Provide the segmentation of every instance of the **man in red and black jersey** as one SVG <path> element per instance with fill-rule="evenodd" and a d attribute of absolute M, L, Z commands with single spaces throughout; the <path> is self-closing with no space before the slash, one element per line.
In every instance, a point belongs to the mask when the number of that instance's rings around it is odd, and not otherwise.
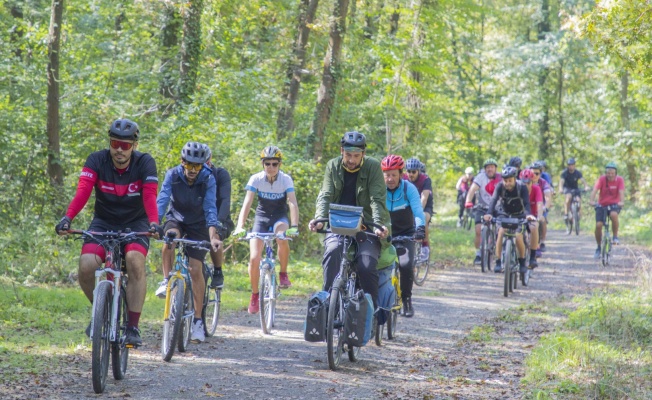
<path fill-rule="evenodd" d="M 112 123 L 109 130 L 110 148 L 95 152 L 88 157 L 80 175 L 76 194 L 71 202 L 65 215 L 54 229 L 59 234 L 65 234 L 70 228 L 72 221 L 84 207 L 95 188 L 94 216 L 88 231 L 123 231 L 128 228 L 134 231 L 150 231 L 160 232 L 156 200 L 158 185 L 158 180 L 155 160 L 149 154 L 136 151 L 139 133 L 137 124 L 127 119 L 118 119 Z M 124 250 L 129 283 L 127 287 L 128 321 L 126 344 L 136 347 L 142 344 L 138 324 L 146 293 L 145 259 L 149 245 L 148 239 L 141 237 L 124 245 Z M 79 284 L 87 297 L 92 303 L 95 280 L 94 272 L 105 259 L 104 248 L 86 240 L 82 248 L 79 264 Z M 89 335 L 90 325 L 85 332 Z"/>

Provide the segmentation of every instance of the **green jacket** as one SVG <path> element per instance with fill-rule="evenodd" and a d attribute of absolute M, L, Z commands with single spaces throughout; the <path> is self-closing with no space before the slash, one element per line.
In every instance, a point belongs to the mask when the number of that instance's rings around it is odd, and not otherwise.
<path fill-rule="evenodd" d="M 357 205 L 363 207 L 364 219 L 386 227 L 391 231 L 391 225 L 389 213 L 386 207 L 386 187 L 379 160 L 364 155 L 364 161 L 358 174 L 356 186 L 357 190 L 356 197 Z M 327 164 L 323 182 L 320 192 L 317 198 L 315 218 L 328 218 L 329 208 L 331 203 L 337 204 L 340 199 L 344 183 L 344 175 L 345 171 L 342 164 L 342 156 L 330 160 Z M 384 248 L 386 240 L 381 240 Z"/>

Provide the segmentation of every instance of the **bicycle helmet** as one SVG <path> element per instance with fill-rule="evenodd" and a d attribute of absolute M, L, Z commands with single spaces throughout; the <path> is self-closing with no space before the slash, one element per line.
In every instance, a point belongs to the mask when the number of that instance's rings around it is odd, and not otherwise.
<path fill-rule="evenodd" d="M 183 147 L 181 153 L 182 159 L 187 162 L 199 164 L 204 164 L 208 159 L 208 154 L 203 144 L 196 142 L 187 142 Z"/>
<path fill-rule="evenodd" d="M 498 167 L 498 164 L 496 160 L 492 158 L 488 158 L 490 159 L 485 160 L 483 164 L 483 168 L 487 168 L 485 167 L 489 165 L 495 165 L 493 166 Z"/>
<path fill-rule="evenodd" d="M 516 177 L 518 170 L 517 172 L 517 168 L 508 165 L 504 167 L 501 173 L 502 178 L 505 179 L 512 177 Z"/>
<path fill-rule="evenodd" d="M 520 168 L 522 164 L 522 160 L 520 157 L 516 156 L 510 159 L 508 165 L 513 167 Z"/>
<path fill-rule="evenodd" d="M 422 166 L 422 164 L 418 158 L 412 158 L 408 159 L 405 163 L 405 168 L 409 170 L 421 170 Z"/>
<path fill-rule="evenodd" d="M 426 172 L 425 163 L 422 163 L 421 161 L 419 170 L 420 172 L 425 174 Z"/>
<path fill-rule="evenodd" d="M 473 174 L 474 172 L 474 168 L 472 167 L 467 167 L 465 170 L 465 174 Z"/>
<path fill-rule="evenodd" d="M 576 162 L 574 158 L 573 159 L 572 157 L 568 159 L 567 164 L 568 165 L 575 165 Z"/>
<path fill-rule="evenodd" d="M 520 176 L 520 180 L 525 183 L 529 182 L 534 178 L 534 174 L 532 170 L 530 169 L 525 169 L 521 171 Z"/>
<path fill-rule="evenodd" d="M 547 168 L 547 164 L 545 160 L 538 160 L 537 163 L 541 163 L 540 164 L 543 168 Z"/>
<path fill-rule="evenodd" d="M 533 169 L 542 170 L 543 166 L 541 162 L 542 161 L 535 161 L 530 167 L 530 169 Z"/>
<path fill-rule="evenodd" d="M 402 157 L 397 155 L 389 155 L 383 159 L 381 163 L 381 167 L 382 171 L 397 170 L 401 170 L 405 168 L 405 163 Z"/>
<path fill-rule="evenodd" d="M 617 165 L 613 162 L 609 162 L 605 167 L 605 169 L 612 169 L 617 170 Z"/>
<path fill-rule="evenodd" d="M 352 131 L 344 134 L 341 140 L 341 147 L 348 151 L 363 151 L 366 147 L 366 139 L 365 135 L 356 131 Z"/>
<path fill-rule="evenodd" d="M 109 136 L 117 139 L 130 140 L 138 140 L 139 131 L 138 126 L 135 122 L 127 119 L 117 119 L 112 123 L 108 132 Z"/>
<path fill-rule="evenodd" d="M 281 160 L 282 158 L 282 153 L 278 147 L 276 146 L 267 146 L 262 150 L 260 154 L 260 158 L 261 160 L 272 159 L 276 159 Z"/>
<path fill-rule="evenodd" d="M 204 148 L 204 149 L 207 153 L 207 160 L 211 158 L 212 154 L 212 152 L 210 148 L 207 144 L 202 144 Z"/>

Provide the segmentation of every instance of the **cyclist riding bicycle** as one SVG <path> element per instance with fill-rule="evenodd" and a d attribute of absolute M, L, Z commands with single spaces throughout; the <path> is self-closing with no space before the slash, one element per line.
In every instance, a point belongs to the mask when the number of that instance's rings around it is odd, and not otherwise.
<path fill-rule="evenodd" d="M 569 209 L 571 201 L 572 201 L 573 193 L 578 190 L 578 181 L 582 181 L 584 185 L 584 190 L 588 191 L 588 185 L 581 172 L 576 169 L 576 160 L 573 158 L 569 158 L 567 162 L 567 168 L 562 172 L 559 184 L 559 191 L 565 195 L 564 208 L 564 220 L 568 220 Z"/>
<path fill-rule="evenodd" d="M 365 155 L 366 145 L 366 135 L 355 131 L 345 133 L 341 140 L 340 156 L 328 161 L 321 189 L 317 198 L 315 217 L 309 224 L 310 230 L 314 232 L 323 228 L 324 223 L 314 223 L 315 219 L 328 218 L 330 203 L 362 207 L 364 220 L 380 225 L 383 229 L 374 229 L 375 235 L 362 232 L 357 234 L 357 250 L 355 258 L 359 280 L 362 290 L 371 296 L 376 310 L 378 303 L 378 273 L 376 268 L 381 251 L 390 245 L 385 239 L 390 233 L 390 218 L 386 206 L 386 188 L 380 162 L 374 158 Z M 340 269 L 344 240 L 340 235 L 329 233 L 324 238 L 323 277 L 323 290 L 329 291 Z"/>
<path fill-rule="evenodd" d="M 595 254 L 596 259 L 600 257 L 603 226 L 607 216 L 605 214 L 607 206 L 614 205 L 619 206 L 614 211 L 613 208 L 609 214 L 612 224 L 612 231 L 613 233 L 612 244 L 619 244 L 618 234 L 619 224 L 619 215 L 620 209 L 624 204 L 624 195 L 625 189 L 623 177 L 617 175 L 617 165 L 613 162 L 609 162 L 605 168 L 605 175 L 600 176 L 596 182 L 593 188 L 590 199 L 590 205 L 596 205 L 595 199 L 598 192 L 599 194 L 597 205 L 602 206 L 596 209 L 596 219 L 595 236 L 597 247 Z"/>
<path fill-rule="evenodd" d="M 406 161 L 406 174 L 402 177 L 409 180 L 417 189 L 420 195 L 421 203 L 425 216 L 425 238 L 423 239 L 420 257 L 423 260 L 428 260 L 430 255 L 429 242 L 429 231 L 427 228 L 432 216 L 434 213 L 432 180 L 425 172 L 425 164 L 421 162 L 418 158 L 411 158 Z"/>
<path fill-rule="evenodd" d="M 231 197 L 231 176 L 225 168 L 215 166 L 212 162 L 212 153 L 209 147 L 205 145 L 208 155 L 207 164 L 211 170 L 216 184 L 216 204 L 218 224 L 218 235 L 221 241 L 226 240 L 234 229 L 235 225 L 230 216 Z M 224 279 L 222 268 L 224 260 L 223 249 L 222 245 L 214 252 L 211 248 L 210 255 L 214 266 L 211 284 L 211 288 L 219 288 L 223 287 Z"/>
<path fill-rule="evenodd" d="M 474 171 L 473 167 L 467 167 L 465 170 L 465 174 L 459 178 L 456 185 L 457 195 L 457 201 L 459 205 L 459 209 L 457 227 L 461 227 L 462 223 L 462 218 L 464 213 L 466 196 L 470 187 L 473 182 L 474 176 Z"/>
<path fill-rule="evenodd" d="M 554 186 L 553 184 L 551 175 L 547 172 L 547 162 L 544 160 L 539 160 L 534 163 L 538 163 L 541 167 L 541 178 L 543 178 L 550 185 L 553 190 L 553 195 L 554 193 Z"/>
<path fill-rule="evenodd" d="M 543 218 L 538 220 L 541 227 L 541 234 L 539 238 L 540 248 L 537 253 L 537 257 L 541 257 L 541 252 L 546 252 L 546 247 L 545 243 L 547 235 L 547 224 L 548 226 L 547 218 L 549 211 L 553 204 L 552 197 L 554 193 L 553 187 L 544 179 L 541 179 L 542 175 L 543 165 L 539 162 L 535 162 L 530 167 L 534 174 L 533 183 L 540 188 L 543 194 Z"/>
<path fill-rule="evenodd" d="M 95 188 L 94 216 L 88 231 L 123 231 L 127 229 L 134 231 L 155 231 L 157 235 L 161 235 L 156 207 L 156 196 L 158 185 L 158 180 L 155 160 L 149 154 L 136 151 L 140 132 L 136 123 L 127 119 L 117 119 L 112 123 L 108 132 L 110 148 L 98 151 L 89 155 L 81 172 L 76 193 L 69 206 L 65 215 L 55 227 L 57 234 L 63 235 L 70 227 L 72 221 L 84 207 Z M 149 240 L 142 236 L 123 246 L 129 282 L 126 295 L 128 300 L 128 324 L 125 343 L 134 347 L 140 346 L 142 342 L 138 325 L 146 293 L 145 259 L 149 249 Z M 78 274 L 80 286 L 88 299 L 92 304 L 95 281 L 95 272 L 105 260 L 105 248 L 85 239 L 81 252 Z M 90 336 L 90 322 L 85 333 Z"/>
<path fill-rule="evenodd" d="M 170 232 L 174 232 L 178 238 L 200 241 L 210 241 L 213 249 L 217 250 L 222 244 L 218 232 L 221 226 L 217 219 L 215 178 L 206 164 L 209 155 L 203 144 L 191 141 L 186 143 L 181 150 L 181 164 L 167 171 L 157 200 L 158 214 L 160 222 L 165 217 L 164 231 L 166 235 Z M 205 281 L 203 277 L 203 261 L 208 251 L 192 247 L 187 247 L 194 302 L 195 305 L 203 304 L 205 289 Z M 173 264 L 175 248 L 162 247 L 162 264 L 163 280 L 156 292 L 157 297 L 165 298 L 169 275 Z M 205 341 L 204 324 L 201 314 L 202 308 L 197 305 L 191 329 L 191 342 L 198 343 Z"/>
<path fill-rule="evenodd" d="M 260 159 L 264 170 L 251 176 L 245 188 L 246 194 L 233 235 L 237 237 L 243 237 L 246 233 L 244 229 L 245 224 L 256 194 L 258 200 L 252 232 L 261 233 L 286 233 L 289 237 L 298 234 L 299 212 L 293 181 L 289 175 L 280 170 L 283 157 L 281 150 L 276 146 L 267 146 L 260 152 Z M 260 308 L 259 299 L 259 268 L 264 244 L 262 240 L 256 238 L 249 241 L 250 247 L 249 273 L 252 291 L 248 311 L 251 315 L 258 313 Z M 280 266 L 279 281 L 279 287 L 286 288 L 291 286 L 287 271 L 290 250 L 289 241 L 277 239 L 278 257 Z M 290 216 L 288 221 L 288 207 Z"/>
<path fill-rule="evenodd" d="M 527 218 L 528 221 L 536 221 L 536 218 L 531 213 L 530 198 L 526 185 L 516 181 L 517 168 L 510 166 L 506 166 L 503 170 L 501 174 L 503 181 L 496 185 L 487 213 L 483 219 L 488 222 L 494 217 L 521 218 Z M 522 225 L 516 230 L 516 243 L 520 273 L 523 274 L 528 270 L 525 264 L 525 246 L 522 233 Z M 501 264 L 502 238 L 504 234 L 504 230 L 497 221 L 498 232 L 496 243 L 496 263 L 494 272 L 499 273 L 503 272 L 503 268 Z M 496 208 L 500 200 L 501 206 L 499 212 Z M 532 267 L 536 266 L 531 264 Z"/>
<path fill-rule="evenodd" d="M 522 159 L 520 157 L 516 156 L 509 159 L 508 166 L 511 166 L 517 169 L 517 175 L 515 176 L 519 177 L 520 175 L 522 163 Z"/>
<path fill-rule="evenodd" d="M 536 221 L 531 221 L 528 226 L 531 237 L 530 238 L 530 261 L 529 266 L 532 270 L 538 266 L 536 259 L 538 257 L 537 253 L 539 246 L 539 231 L 538 227 L 541 222 L 546 220 L 543 214 L 544 206 L 543 195 L 540 187 L 535 182 L 535 173 L 530 169 L 524 169 L 520 175 L 520 181 L 525 184 L 528 190 L 530 203 L 531 214 L 536 217 Z"/>
<path fill-rule="evenodd" d="M 381 166 L 387 191 L 386 205 L 389 212 L 394 236 L 413 236 L 415 240 L 423 240 L 425 236 L 425 219 L 418 191 L 414 185 L 407 180 L 401 179 L 405 165 L 403 158 L 397 155 L 389 155 L 382 160 Z M 400 283 L 402 303 L 404 307 L 403 316 L 410 317 L 414 316 L 414 311 L 411 300 L 414 281 L 415 245 L 412 240 L 403 242 L 394 242 L 398 258 L 400 273 Z"/>
<path fill-rule="evenodd" d="M 483 170 L 476 175 L 466 197 L 465 208 L 470 208 L 474 207 L 473 200 L 477 191 L 478 194 L 477 199 L 478 204 L 475 213 L 474 211 L 475 233 L 474 243 L 476 251 L 476 255 L 474 261 L 474 265 L 479 265 L 481 261 L 480 251 L 481 239 L 482 218 L 489 206 L 494 191 L 497 184 L 502 181 L 502 177 L 496 173 L 498 164 L 494 158 L 488 158 L 483 164 Z"/>

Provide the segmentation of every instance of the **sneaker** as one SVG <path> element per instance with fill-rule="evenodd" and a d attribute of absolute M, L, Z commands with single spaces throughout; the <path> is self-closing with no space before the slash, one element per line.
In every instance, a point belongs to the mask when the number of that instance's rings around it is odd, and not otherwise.
<path fill-rule="evenodd" d="M 279 287 L 282 288 L 288 288 L 292 285 L 288 277 L 288 274 L 283 272 L 280 272 L 279 275 Z"/>
<path fill-rule="evenodd" d="M 413 306 L 412 308 L 411 298 L 407 297 L 403 302 L 404 307 L 404 311 L 403 315 L 406 317 L 413 317 L 414 313 Z"/>
<path fill-rule="evenodd" d="M 599 259 L 601 255 L 601 250 L 599 246 L 595 251 L 594 255 L 594 259 Z"/>
<path fill-rule="evenodd" d="M 456 225 L 458 229 L 459 228 L 462 226 L 462 222 L 461 217 L 460 220 L 459 218 Z"/>
<path fill-rule="evenodd" d="M 165 299 L 167 290 L 168 279 L 165 279 L 159 283 L 159 288 L 156 290 L 155 295 L 160 298 L 163 299 Z"/>
<path fill-rule="evenodd" d="M 473 263 L 475 265 L 480 265 L 481 263 L 481 259 L 480 255 L 476 255 L 474 260 Z"/>
<path fill-rule="evenodd" d="M 425 261 L 429 259 L 429 256 L 430 252 L 429 247 L 425 247 L 425 246 L 421 248 L 421 253 L 420 257 L 422 261 Z"/>
<path fill-rule="evenodd" d="M 545 243 L 540 243 L 540 250 L 541 252 L 545 252 L 546 251 L 546 247 Z"/>
<path fill-rule="evenodd" d="M 519 273 L 521 274 L 525 274 L 529 268 L 524 265 L 520 265 L 519 268 Z"/>
<path fill-rule="evenodd" d="M 136 348 L 142 345 L 142 341 L 140 335 L 140 330 L 136 327 L 128 327 L 126 331 L 125 346 L 130 347 Z"/>
<path fill-rule="evenodd" d="M 251 314 L 255 314 L 259 312 L 259 293 L 252 293 L 251 296 L 250 303 L 248 307 L 248 313 Z"/>
<path fill-rule="evenodd" d="M 612 239 L 612 244 L 617 245 L 619 244 L 619 241 L 618 237 L 614 236 Z"/>
<path fill-rule="evenodd" d="M 536 260 L 530 259 L 529 265 L 528 267 L 529 269 L 533 269 L 538 267 L 538 262 Z"/>
<path fill-rule="evenodd" d="M 85 328 L 85 332 L 86 336 L 90 338 L 91 334 L 91 323 L 90 321 L 86 329 Z"/>
<path fill-rule="evenodd" d="M 503 272 L 503 268 L 500 260 L 497 260 L 495 265 L 494 272 L 497 273 L 501 273 Z"/>
<path fill-rule="evenodd" d="M 203 322 L 200 318 L 199 320 L 195 321 L 192 326 L 191 329 L 191 336 L 190 341 L 193 343 L 201 343 L 205 341 L 205 335 Z"/>
<path fill-rule="evenodd" d="M 224 284 L 224 277 L 222 269 L 221 268 L 219 269 L 214 269 L 210 287 L 215 289 L 216 288 L 222 288 Z"/>
<path fill-rule="evenodd" d="M 564 214 L 563 217 L 564 221 L 567 221 L 569 219 L 569 215 L 568 214 Z"/>
<path fill-rule="evenodd" d="M 536 251 L 536 258 L 541 258 L 542 256 L 542 250 L 538 249 Z"/>

